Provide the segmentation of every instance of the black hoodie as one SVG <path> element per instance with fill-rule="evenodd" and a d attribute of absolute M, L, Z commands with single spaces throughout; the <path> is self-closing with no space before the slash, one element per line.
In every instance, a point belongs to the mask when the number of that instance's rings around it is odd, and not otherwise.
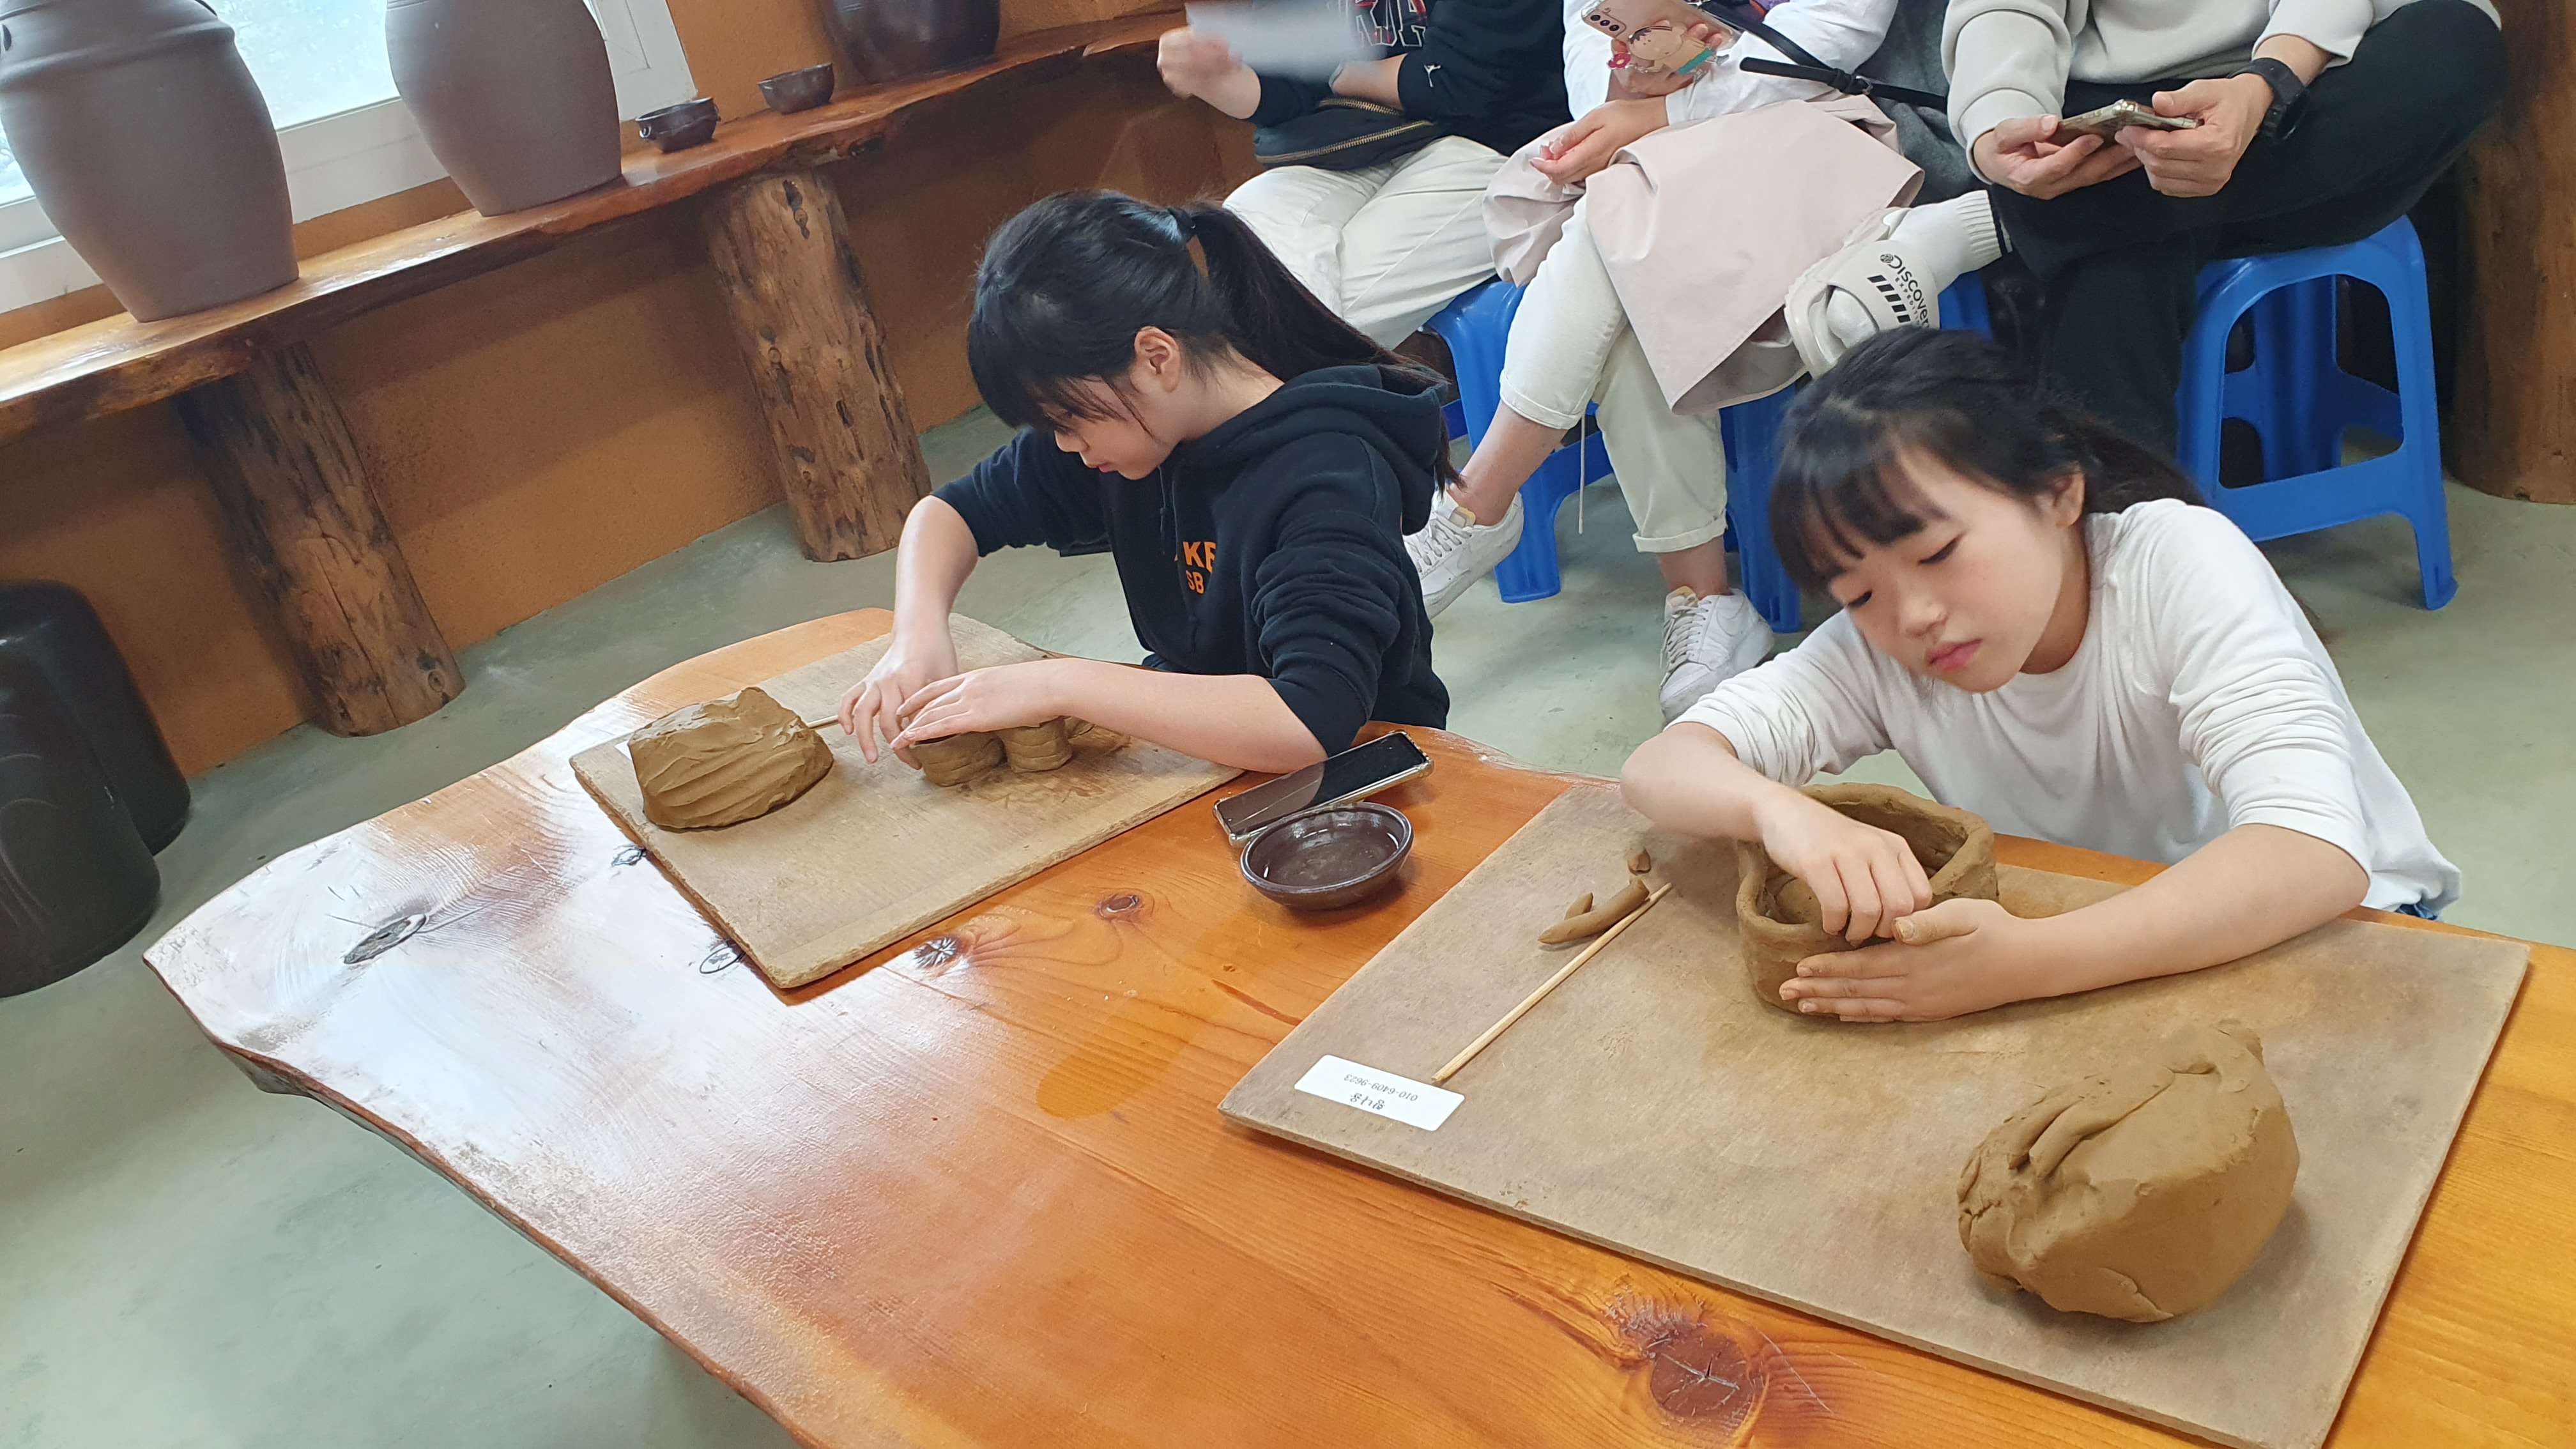
<path fill-rule="evenodd" d="M 1397 93 L 1405 116 L 1441 122 L 1448 132 L 1473 140 L 1507 156 L 1547 130 L 1569 120 L 1564 80 L 1563 46 L 1566 20 L 1560 0 L 1353 0 L 1363 34 L 1384 51 L 1406 57 L 1399 67 Z M 1313 110 L 1332 93 L 1329 82 L 1262 74 L 1260 99 L 1250 121 L 1257 126 L 1275 126 Z"/>
<path fill-rule="evenodd" d="M 1038 431 L 1030 430 L 936 495 L 964 516 L 983 555 L 1011 546 L 1047 545 L 1061 552 L 1113 552 L 1137 636 L 1151 652 L 1148 665 L 1195 675 L 1264 675 L 1328 754 L 1346 749 L 1366 720 L 1445 727 L 1449 697 L 1432 669 L 1431 625 L 1402 536 L 1426 523 L 1434 489 L 1433 463 L 1449 445 L 1438 395 L 1416 377 L 1370 366 L 1344 366 L 1304 373 L 1214 431 L 1177 447 L 1153 477 L 1135 481 L 1093 470 Z"/>

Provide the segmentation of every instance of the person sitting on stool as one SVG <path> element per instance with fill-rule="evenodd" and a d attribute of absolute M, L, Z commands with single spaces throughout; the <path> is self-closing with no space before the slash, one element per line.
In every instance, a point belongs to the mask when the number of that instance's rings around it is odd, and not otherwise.
<path fill-rule="evenodd" d="M 1943 39 L 1953 125 L 1979 174 L 1996 186 L 1995 210 L 2005 236 L 2045 285 L 2040 366 L 2044 382 L 2143 441 L 2170 453 L 2175 444 L 2183 346 L 2196 314 L 2198 271 L 2214 259 L 2358 242 L 2406 214 L 2495 109 L 2504 85 L 2504 48 L 2491 0 L 1950 0 Z M 2125 128 L 2108 138 L 2058 135 L 2059 120 L 2125 99 L 2201 123 L 2194 129 Z"/>

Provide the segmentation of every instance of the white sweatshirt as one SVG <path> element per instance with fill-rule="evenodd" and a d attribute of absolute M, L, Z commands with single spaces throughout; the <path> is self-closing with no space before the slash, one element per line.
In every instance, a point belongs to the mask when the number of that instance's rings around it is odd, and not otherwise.
<path fill-rule="evenodd" d="M 1758 38 L 1745 34 L 1704 65 L 1698 79 L 1667 97 L 1667 124 L 1677 126 L 1787 100 L 1804 100 L 1828 93 L 1822 84 L 1745 72 L 1735 63 L 1746 55 L 1781 61 L 1791 60 Z M 1764 22 L 1830 65 L 1849 71 L 1869 59 L 1883 42 L 1899 0 L 1785 0 L 1769 12 Z M 1610 38 L 1581 21 L 1597 0 L 1567 0 L 1564 56 L 1570 114 L 1579 118 L 1606 101 L 1612 50 Z"/>
<path fill-rule="evenodd" d="M 1912 673 L 1868 645 L 1847 614 L 1836 614 L 1796 649 L 1728 681 L 1681 717 L 1720 731 L 1750 768 L 1792 786 L 1893 746 L 1941 802 L 1978 812 L 2001 831 L 2171 864 L 2237 825 L 2269 823 L 2336 844 L 2371 873 L 2366 905 L 2445 907 L 2459 896 L 2460 872 L 2432 846 L 2410 797 L 2368 738 L 2321 643 L 2261 552 L 2218 512 L 2160 500 L 2086 520 L 2093 569 L 2090 622 L 2075 657 L 2057 672 L 2020 675 L 1995 691 L 1976 695 Z"/>
<path fill-rule="evenodd" d="M 2060 113 L 2067 79 L 2114 84 L 2225 75 L 2244 63 L 2262 42 L 2284 35 L 2307 39 L 2341 62 L 2349 59 L 2366 31 L 2411 0 L 1951 0 L 1944 24 L 1943 57 L 1949 78 L 1952 130 L 1970 151 L 1984 133 L 2003 120 Z M 2469 0 L 2494 19 L 2493 0 Z"/>

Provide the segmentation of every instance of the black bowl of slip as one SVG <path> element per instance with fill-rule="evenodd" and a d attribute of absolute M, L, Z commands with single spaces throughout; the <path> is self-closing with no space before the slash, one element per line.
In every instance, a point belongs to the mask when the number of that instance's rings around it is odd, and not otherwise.
<path fill-rule="evenodd" d="M 1266 897 L 1293 911 L 1328 911 L 1356 905 L 1393 886 L 1414 839 L 1411 823 L 1400 811 L 1381 804 L 1356 802 L 1315 808 L 1283 819 L 1255 836 L 1243 849 L 1239 865 L 1244 879 Z"/>

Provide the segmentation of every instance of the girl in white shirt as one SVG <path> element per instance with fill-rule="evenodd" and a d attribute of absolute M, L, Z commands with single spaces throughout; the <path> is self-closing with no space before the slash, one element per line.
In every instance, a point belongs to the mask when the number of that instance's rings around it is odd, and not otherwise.
<path fill-rule="evenodd" d="M 2428 916 L 2457 898 L 2460 874 L 2430 843 L 2411 800 L 2368 738 L 2318 637 L 2263 555 L 2167 463 L 2102 426 L 2039 401 L 2028 377 L 1995 346 L 1966 333 L 1904 329 L 1862 343 L 1799 400 L 1786 427 L 1771 516 L 1785 566 L 1843 606 L 1800 647 L 1727 682 L 1631 757 L 1622 780 L 1629 803 L 1661 824 L 1694 835 L 1760 840 L 1774 860 L 1815 889 L 1829 931 L 1881 945 L 1809 959 L 1781 993 L 1802 1010 L 1857 1020 L 1926 1020 L 2213 965 L 2262 950 L 2362 904 Z M 2058 918 L 2023 921 L 1989 901 L 1932 903 L 1924 871 L 1900 838 L 1843 817 L 1791 787 L 1893 746 L 1941 801 L 1981 813 L 1999 830 L 2172 864 L 2148 884 Z"/>

